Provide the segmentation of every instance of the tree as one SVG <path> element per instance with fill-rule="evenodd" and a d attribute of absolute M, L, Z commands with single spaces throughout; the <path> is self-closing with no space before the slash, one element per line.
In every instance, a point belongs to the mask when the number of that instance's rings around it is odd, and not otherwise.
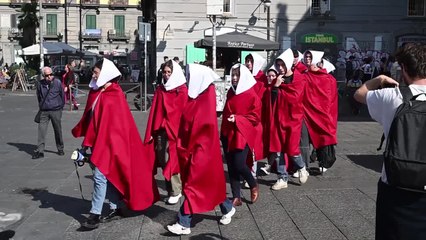
<path fill-rule="evenodd" d="M 38 4 L 36 0 L 31 0 L 31 3 L 27 3 L 23 4 L 20 10 L 17 11 L 21 13 L 18 17 L 19 18 L 18 29 L 22 30 L 22 37 L 19 41 L 19 45 L 23 48 L 30 46 L 36 43 L 36 30 L 40 25 L 39 19 L 37 14 L 38 12 L 37 8 Z M 40 60 L 40 56 L 25 56 L 24 61 L 28 64 L 30 68 L 37 69 L 39 68 Z"/>

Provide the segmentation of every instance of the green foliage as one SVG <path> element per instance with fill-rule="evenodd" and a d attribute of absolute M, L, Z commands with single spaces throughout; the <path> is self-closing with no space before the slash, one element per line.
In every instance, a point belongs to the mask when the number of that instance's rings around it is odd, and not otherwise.
<path fill-rule="evenodd" d="M 37 6 L 38 6 L 36 1 L 31 1 L 31 3 L 27 3 L 23 4 L 21 8 L 21 9 L 17 11 L 20 12 L 19 18 L 18 29 L 22 29 L 23 34 L 22 32 L 23 37 L 20 39 L 19 43 L 23 49 L 24 48 L 30 46 L 36 43 L 36 30 L 40 25 L 39 19 L 37 13 L 38 13 Z"/>

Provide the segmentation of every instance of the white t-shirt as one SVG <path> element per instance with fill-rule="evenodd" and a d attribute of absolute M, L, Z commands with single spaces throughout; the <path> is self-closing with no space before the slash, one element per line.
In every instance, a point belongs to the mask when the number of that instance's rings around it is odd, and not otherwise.
<path fill-rule="evenodd" d="M 370 116 L 376 121 L 382 125 L 385 138 L 387 138 L 389 131 L 391 125 L 394 117 L 395 112 L 399 105 L 403 103 L 403 98 L 401 93 L 398 88 L 387 88 L 367 92 L 366 100 Z M 422 93 L 426 93 L 426 85 L 416 85 L 412 84 L 409 87 L 413 95 L 414 96 Z M 385 170 L 383 165 L 381 179 L 385 184 L 387 181 Z M 416 99 L 422 101 L 426 101 L 426 95 L 421 95 Z"/>

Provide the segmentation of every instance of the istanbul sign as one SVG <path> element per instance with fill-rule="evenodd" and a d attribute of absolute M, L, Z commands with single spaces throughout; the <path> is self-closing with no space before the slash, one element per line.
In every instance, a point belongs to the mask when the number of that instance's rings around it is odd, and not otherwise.
<path fill-rule="evenodd" d="M 323 34 L 307 34 L 302 36 L 302 43 L 309 43 L 326 44 L 333 44 L 337 43 L 337 36 L 330 34 L 325 33 Z"/>

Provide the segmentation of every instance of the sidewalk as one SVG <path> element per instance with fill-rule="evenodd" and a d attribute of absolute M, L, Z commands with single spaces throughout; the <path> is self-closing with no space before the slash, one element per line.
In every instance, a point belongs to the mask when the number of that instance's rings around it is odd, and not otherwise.
<path fill-rule="evenodd" d="M 63 133 L 65 145 L 65 156 L 57 156 L 52 127 L 49 126 L 44 159 L 31 160 L 31 155 L 37 141 L 37 125 L 32 121 L 37 111 L 35 92 L 10 92 L 10 90 L 0 90 L 0 147 L 0 177 L 0 211 L 5 213 L 18 212 L 23 214 L 22 220 L 0 231 L 0 240 L 5 238 L 39 240 L 54 239 L 161 239 L 178 238 L 168 233 L 165 226 L 176 221 L 176 215 L 180 205 L 170 206 L 161 201 L 144 212 L 132 213 L 132 217 L 104 224 L 94 231 L 84 232 L 77 231 L 80 222 L 87 214 L 90 208 L 92 185 L 90 168 L 86 166 L 79 169 L 85 200 L 81 199 L 74 163 L 70 159 L 71 152 L 80 145 L 81 139 L 72 138 L 70 131 L 80 118 L 84 107 L 84 98 L 79 98 L 80 111 L 63 111 Z M 289 184 L 289 188 L 274 192 L 270 188 L 276 179 L 274 174 L 259 177 L 260 189 L 260 198 L 256 204 L 244 203 L 237 211 L 229 225 L 219 225 L 220 210 L 194 216 L 192 234 L 181 239 L 344 239 L 374 239 L 376 189 L 381 167 L 381 153 L 376 151 L 381 135 L 381 130 L 378 124 L 370 121 L 350 121 L 346 118 L 339 123 L 338 145 L 336 150 L 338 159 L 335 165 L 322 176 L 310 176 L 308 182 L 302 186 Z M 136 111 L 132 111 L 142 136 L 146 125 L 147 113 Z M 165 196 L 164 180 L 159 173 L 157 177 L 161 195 Z M 244 198 L 250 198 L 250 191 L 246 189 L 242 191 Z M 230 192 L 228 183 L 228 197 Z"/>

